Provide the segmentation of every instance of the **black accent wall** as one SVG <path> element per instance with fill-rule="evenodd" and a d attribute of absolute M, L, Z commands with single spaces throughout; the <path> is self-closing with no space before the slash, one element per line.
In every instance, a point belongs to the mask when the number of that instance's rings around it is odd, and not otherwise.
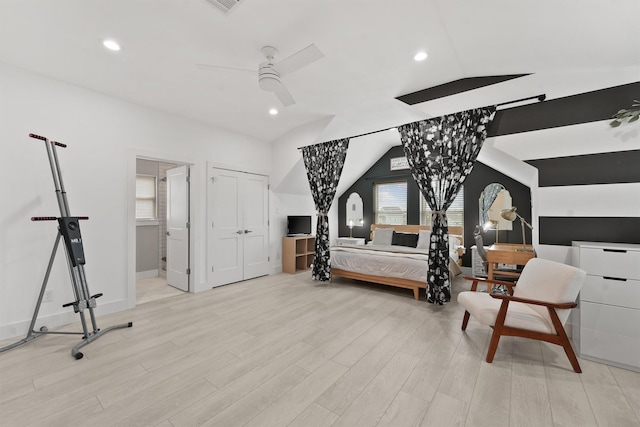
<path fill-rule="evenodd" d="M 338 198 L 338 228 L 339 236 L 349 236 L 349 229 L 346 224 L 346 203 L 349 196 L 352 192 L 357 192 L 363 200 L 364 225 L 360 227 L 354 227 L 352 236 L 369 239 L 370 226 L 373 220 L 373 183 L 390 182 L 407 180 L 407 223 L 412 224 L 420 224 L 420 204 L 419 190 L 409 170 L 395 171 L 390 171 L 390 158 L 404 157 L 404 151 L 400 145 L 392 148 L 386 153 L 349 188 Z M 465 212 L 464 237 L 467 252 L 463 257 L 463 266 L 471 266 L 471 252 L 470 247 L 474 244 L 473 231 L 479 220 L 479 197 L 486 185 L 495 182 L 500 183 L 508 189 L 511 195 L 513 205 L 518 207 L 518 211 L 527 221 L 531 223 L 531 193 L 529 187 L 528 187 L 478 161 L 464 184 L 465 198 L 464 206 Z M 515 221 L 513 231 L 499 231 L 499 242 L 521 243 L 521 230 L 519 221 Z M 495 240 L 496 231 L 490 230 L 484 236 L 485 244 L 492 244 Z M 526 227 L 526 236 L 527 242 L 531 243 L 531 231 Z"/>

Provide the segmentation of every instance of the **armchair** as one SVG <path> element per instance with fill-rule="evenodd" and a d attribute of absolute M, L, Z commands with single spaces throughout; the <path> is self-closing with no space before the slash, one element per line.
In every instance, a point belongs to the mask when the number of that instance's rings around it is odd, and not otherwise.
<path fill-rule="evenodd" d="M 467 278 L 473 281 L 471 291 L 460 292 L 457 299 L 459 304 L 465 308 L 462 330 L 466 330 L 470 315 L 481 324 L 494 328 L 486 358 L 487 363 L 492 363 L 501 336 L 515 336 L 545 341 L 562 346 L 575 372 L 580 373 L 581 369 L 573 349 L 564 329 L 564 325 L 569 317 L 570 309 L 576 307 L 575 301 L 586 277 L 586 273 L 578 268 L 548 260 L 533 258 L 525 265 L 517 284 L 502 281 L 476 278 Z M 495 283 L 507 286 L 510 291 L 507 295 L 476 292 L 479 282 Z"/>

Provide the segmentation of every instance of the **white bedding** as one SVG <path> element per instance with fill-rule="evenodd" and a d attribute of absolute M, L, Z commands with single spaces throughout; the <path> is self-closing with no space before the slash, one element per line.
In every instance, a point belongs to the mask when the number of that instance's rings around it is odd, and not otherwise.
<path fill-rule="evenodd" d="M 423 282 L 427 282 L 428 266 L 428 250 L 394 245 L 345 245 L 331 248 L 331 267 L 338 269 L 369 275 L 401 278 Z M 450 262 L 450 279 L 462 272 L 456 262 L 458 257 L 457 251 L 452 251 Z"/>

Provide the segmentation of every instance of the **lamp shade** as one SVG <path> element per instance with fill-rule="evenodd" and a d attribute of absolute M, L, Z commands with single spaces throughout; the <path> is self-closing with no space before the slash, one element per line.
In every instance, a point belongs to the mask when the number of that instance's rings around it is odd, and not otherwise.
<path fill-rule="evenodd" d="M 515 211 L 517 210 L 517 207 L 513 206 L 510 208 L 501 210 L 501 217 L 509 221 L 514 221 L 518 216 Z"/>

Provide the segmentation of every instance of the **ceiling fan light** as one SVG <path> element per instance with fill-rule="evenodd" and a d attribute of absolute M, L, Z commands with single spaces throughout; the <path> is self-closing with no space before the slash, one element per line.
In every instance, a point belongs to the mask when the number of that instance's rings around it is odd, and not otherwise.
<path fill-rule="evenodd" d="M 259 85 L 261 89 L 271 92 L 275 92 L 281 85 L 281 81 L 279 77 L 274 75 L 268 74 L 260 75 L 259 80 Z"/>
<path fill-rule="evenodd" d="M 259 68 L 259 84 L 260 88 L 266 91 L 273 92 L 279 89 L 281 85 L 281 81 L 280 74 L 276 71 L 271 63 L 267 62 L 263 62 Z"/>

